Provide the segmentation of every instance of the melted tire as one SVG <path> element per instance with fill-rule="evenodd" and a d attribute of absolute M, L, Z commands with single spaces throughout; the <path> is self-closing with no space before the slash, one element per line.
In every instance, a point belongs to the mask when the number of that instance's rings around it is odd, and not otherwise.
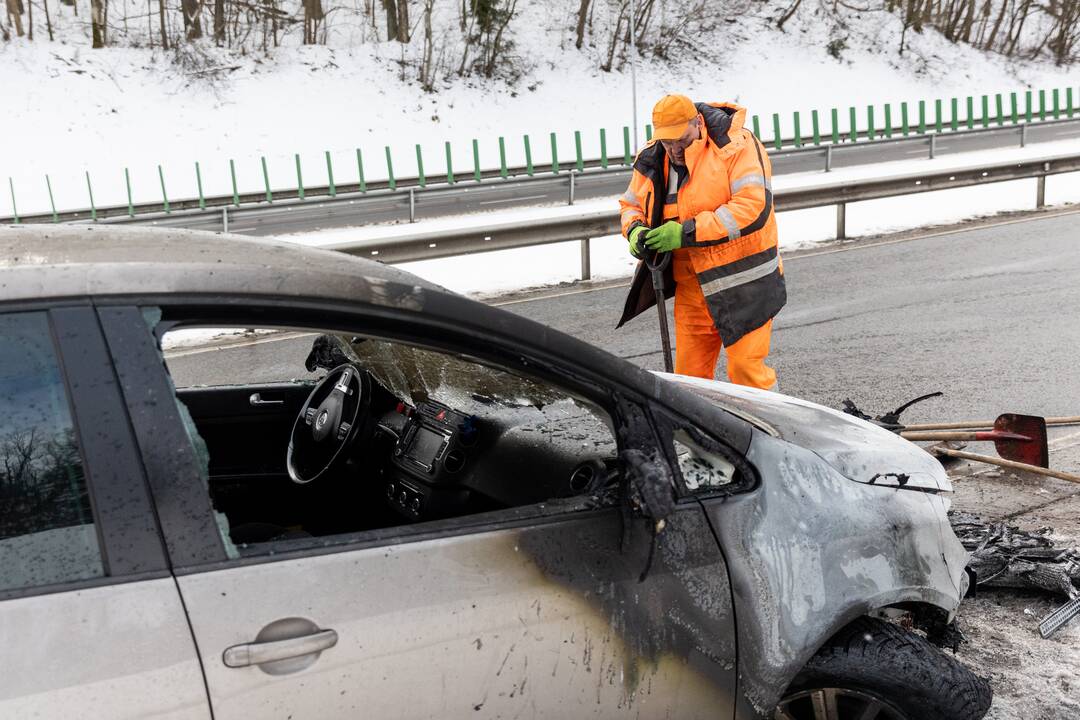
<path fill-rule="evenodd" d="M 816 688 L 846 688 L 871 695 L 886 701 L 912 720 L 980 720 L 989 709 L 993 692 L 987 679 L 978 676 L 954 658 L 947 655 L 922 638 L 895 625 L 878 619 L 863 617 L 850 624 L 831 638 L 808 663 L 791 684 L 785 698 Z"/>

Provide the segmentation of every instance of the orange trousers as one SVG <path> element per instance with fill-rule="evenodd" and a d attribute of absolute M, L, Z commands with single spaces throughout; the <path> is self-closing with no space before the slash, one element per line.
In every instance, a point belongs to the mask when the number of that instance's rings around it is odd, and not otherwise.
<path fill-rule="evenodd" d="M 719 354 L 723 346 L 722 341 L 709 314 L 704 296 L 685 250 L 676 250 L 673 254 L 673 270 L 676 287 L 674 315 L 676 342 L 675 373 L 709 379 L 714 379 Z M 772 320 L 745 335 L 726 349 L 728 378 L 732 383 L 769 390 L 777 388 L 776 372 L 764 363 L 770 348 Z"/>

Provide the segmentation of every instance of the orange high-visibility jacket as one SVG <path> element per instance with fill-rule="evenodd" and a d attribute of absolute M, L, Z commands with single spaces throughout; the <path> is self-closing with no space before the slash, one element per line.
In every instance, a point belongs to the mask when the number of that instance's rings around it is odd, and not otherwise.
<path fill-rule="evenodd" d="M 654 141 L 642 148 L 635 161 L 628 191 L 620 198 L 622 235 L 642 224 L 654 228 L 663 223 L 665 203 L 677 203 L 678 218 L 683 228 L 682 246 L 687 252 L 713 321 L 724 345 L 728 347 L 775 316 L 786 303 L 786 288 L 778 249 L 771 183 L 771 163 L 759 140 L 744 125 L 747 110 L 736 105 L 723 103 L 697 103 L 699 122 L 707 132 L 684 151 L 689 176 L 674 198 L 667 198 L 669 161 L 661 143 Z M 619 326 L 656 303 L 648 269 L 639 262 Z M 668 264 L 665 282 L 665 296 L 672 297 L 676 286 Z"/>

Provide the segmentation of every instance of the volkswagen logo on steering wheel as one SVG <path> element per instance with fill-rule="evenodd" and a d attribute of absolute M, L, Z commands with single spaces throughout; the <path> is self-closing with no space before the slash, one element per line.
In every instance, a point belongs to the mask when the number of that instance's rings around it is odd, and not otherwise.
<path fill-rule="evenodd" d="M 328 416 L 328 411 L 323 410 L 317 418 L 315 426 L 316 430 L 321 430 L 325 424 L 327 420 Z"/>

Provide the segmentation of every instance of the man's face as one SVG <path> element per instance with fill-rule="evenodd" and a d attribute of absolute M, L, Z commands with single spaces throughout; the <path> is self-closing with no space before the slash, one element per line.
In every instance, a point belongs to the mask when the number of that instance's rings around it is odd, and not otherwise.
<path fill-rule="evenodd" d="M 660 140 L 671 162 L 678 165 L 685 165 L 685 160 L 684 153 L 687 147 L 700 137 L 698 125 L 698 119 L 696 118 L 690 121 L 686 130 L 678 139 L 672 140 Z"/>

